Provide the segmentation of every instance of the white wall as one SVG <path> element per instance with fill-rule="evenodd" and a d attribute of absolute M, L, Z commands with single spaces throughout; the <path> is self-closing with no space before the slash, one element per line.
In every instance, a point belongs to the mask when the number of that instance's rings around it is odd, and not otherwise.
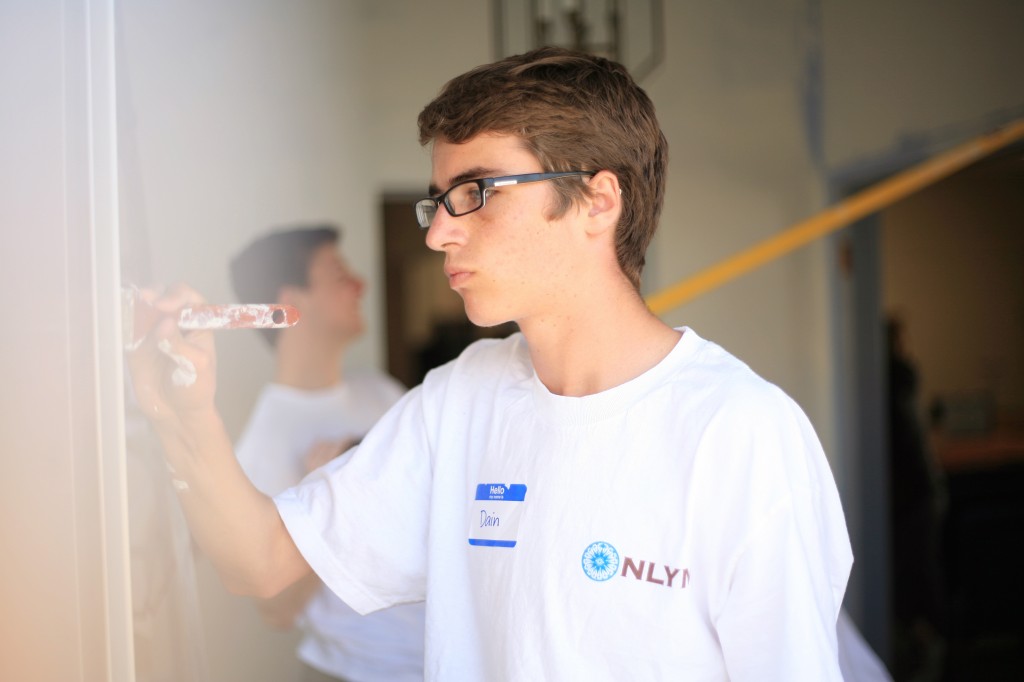
<path fill-rule="evenodd" d="M 669 192 L 659 235 L 649 257 L 648 290 L 654 291 L 705 268 L 808 215 L 821 205 L 819 178 L 809 152 L 804 127 L 803 70 L 815 37 L 805 18 L 802 1 L 778 0 L 768 3 L 666 3 L 666 61 L 645 84 L 655 102 L 670 145 Z M 799 252 L 665 315 L 671 324 L 688 324 L 738 355 L 768 379 L 780 384 L 805 408 L 827 444 L 831 441 L 828 397 L 824 283 L 820 246 Z"/>
<path fill-rule="evenodd" d="M 375 192 L 402 191 L 426 192 L 431 167 L 429 153 L 419 146 L 416 119 L 422 108 L 436 95 L 447 80 L 471 68 L 493 60 L 490 19 L 490 3 L 473 0 L 449 0 L 427 3 L 410 0 L 379 0 L 368 4 L 364 12 L 366 95 L 365 105 L 371 116 L 366 134 L 370 144 L 370 166 Z"/>
<path fill-rule="evenodd" d="M 1024 42 L 1019 39 L 1024 26 L 1024 3 L 1001 0 L 959 0 L 940 2 L 918 0 L 855 2 L 825 0 L 823 30 L 825 90 L 824 97 L 826 152 L 829 168 L 842 168 L 906 148 L 946 147 L 985 131 L 988 126 L 1012 116 L 1024 116 L 1024 98 L 1020 66 L 1024 61 Z"/>

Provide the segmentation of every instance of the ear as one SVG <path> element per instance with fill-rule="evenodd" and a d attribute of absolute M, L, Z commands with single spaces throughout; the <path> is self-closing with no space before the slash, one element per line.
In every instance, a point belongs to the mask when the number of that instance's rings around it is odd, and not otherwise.
<path fill-rule="evenodd" d="M 621 190 L 617 176 L 610 171 L 602 170 L 592 177 L 587 184 L 590 194 L 588 201 L 588 233 L 595 234 L 609 230 L 614 230 L 618 223 L 622 208 Z"/>

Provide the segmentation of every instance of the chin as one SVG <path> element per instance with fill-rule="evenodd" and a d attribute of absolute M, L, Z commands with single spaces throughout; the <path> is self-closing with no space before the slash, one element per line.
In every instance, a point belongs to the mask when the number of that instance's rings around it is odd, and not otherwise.
<path fill-rule="evenodd" d="M 454 290 L 462 299 L 465 315 L 474 326 L 485 328 L 495 326 L 512 319 L 506 315 L 509 311 L 507 306 L 501 305 L 502 301 L 493 289 L 486 292 L 482 291 L 478 288 L 458 289 Z"/>
<path fill-rule="evenodd" d="M 466 301 L 465 310 L 468 319 L 476 326 L 484 328 L 497 326 L 513 320 L 512 316 L 501 311 L 491 309 L 487 309 L 481 306 L 475 306 Z"/>

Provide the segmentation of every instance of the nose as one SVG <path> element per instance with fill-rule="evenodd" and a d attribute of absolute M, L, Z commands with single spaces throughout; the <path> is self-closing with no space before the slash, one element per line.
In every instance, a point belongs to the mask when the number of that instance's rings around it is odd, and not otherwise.
<path fill-rule="evenodd" d="M 465 221 L 460 218 L 453 218 L 442 203 L 435 214 L 426 235 L 426 243 L 429 248 L 436 251 L 444 251 L 450 245 L 459 243 L 465 239 Z"/>

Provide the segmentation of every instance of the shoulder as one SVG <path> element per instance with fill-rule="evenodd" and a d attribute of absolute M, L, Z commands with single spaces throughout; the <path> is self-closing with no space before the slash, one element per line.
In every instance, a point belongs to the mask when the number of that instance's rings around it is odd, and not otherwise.
<path fill-rule="evenodd" d="M 747 538 L 735 546 L 741 547 L 757 533 L 761 522 L 776 514 L 787 523 L 793 522 L 807 542 L 817 542 L 819 528 L 830 544 L 829 556 L 835 558 L 838 566 L 844 566 L 845 525 L 830 465 L 813 428 L 800 406 L 779 387 L 768 381 L 716 344 L 705 342 L 689 370 L 694 373 L 687 384 L 692 393 L 693 409 L 701 413 L 700 424 L 690 424 L 699 430 L 693 477 L 701 481 L 699 489 L 708 493 L 702 499 L 713 512 L 707 515 L 710 542 L 717 542 L 713 536 Z"/>
<path fill-rule="evenodd" d="M 677 389 L 687 393 L 683 399 L 700 418 L 692 425 L 701 431 L 702 451 L 709 453 L 716 469 L 735 481 L 752 477 L 781 482 L 779 476 L 806 480 L 809 469 L 818 469 L 824 458 L 817 436 L 800 406 L 781 388 L 760 376 L 744 363 L 718 345 L 701 339 L 691 362 L 677 374 Z"/>
<path fill-rule="evenodd" d="M 739 419 L 745 422 L 757 422 L 762 418 L 771 422 L 794 409 L 799 410 L 794 401 L 779 387 L 760 376 L 745 363 L 716 343 L 703 339 L 687 328 L 684 335 L 690 336 L 686 362 L 680 363 L 674 377 L 674 382 L 678 388 L 697 398 L 702 410 L 721 419 Z"/>

